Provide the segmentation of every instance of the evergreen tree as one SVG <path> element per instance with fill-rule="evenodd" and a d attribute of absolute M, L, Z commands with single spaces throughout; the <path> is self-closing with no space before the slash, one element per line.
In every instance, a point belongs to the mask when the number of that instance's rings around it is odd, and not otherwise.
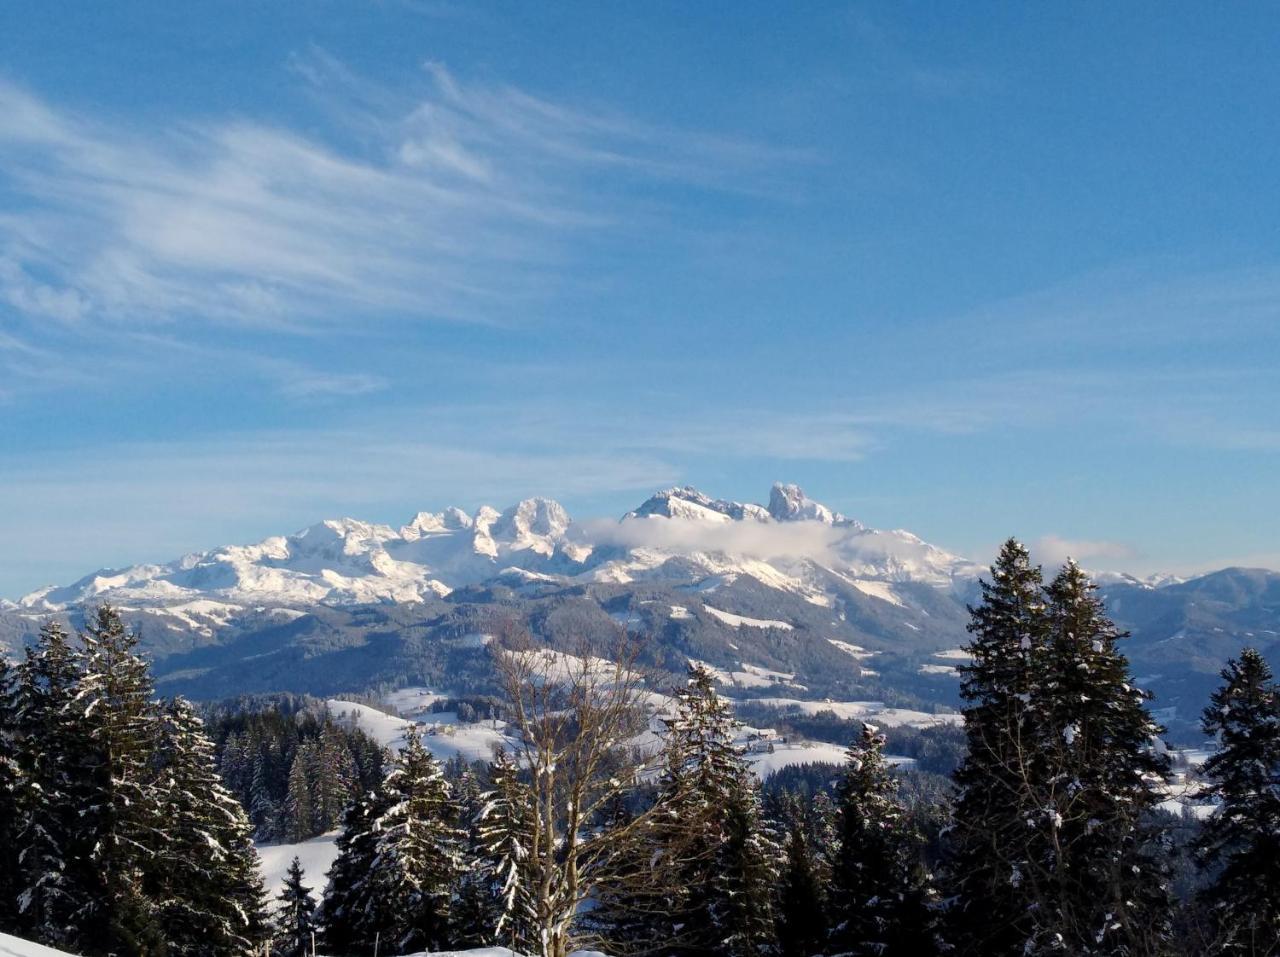
<path fill-rule="evenodd" d="M 18 852 L 20 833 L 22 829 L 22 780 L 17 759 L 18 723 L 18 707 L 15 672 L 7 660 L 0 654 L 0 932 L 15 933 L 20 930 L 18 923 L 19 906 L 18 899 L 22 889 Z"/>
<path fill-rule="evenodd" d="M 77 921 L 102 897 L 97 875 L 82 862 L 91 850 L 91 835 L 83 825 L 79 811 L 88 807 L 92 792 L 89 757 L 79 713 L 79 662 L 65 631 L 56 621 L 46 624 L 20 665 L 16 704 L 17 760 L 21 781 L 21 813 L 17 845 L 21 890 L 18 902 L 23 933 L 45 944 L 66 949 L 78 948 L 83 939 Z"/>
<path fill-rule="evenodd" d="M 454 903 L 451 933 L 452 946 L 459 948 L 478 948 L 496 943 L 495 930 L 501 917 L 492 864 L 486 852 L 482 835 L 484 812 L 488 800 L 474 775 L 456 755 L 445 766 L 446 777 L 454 781 L 456 825 L 462 839 L 461 848 L 462 867 Z"/>
<path fill-rule="evenodd" d="M 948 839 L 954 903 L 950 916 L 958 951 L 969 957 L 1010 957 L 1020 955 L 1031 932 L 1029 907 L 1024 884 L 1029 854 L 1026 815 L 1032 803 L 1035 733 L 1029 706 L 1034 656 L 1043 650 L 1047 621 L 1040 568 L 1032 565 L 1026 548 L 1011 538 L 1003 546 L 991 570 L 990 581 L 981 581 L 982 601 L 970 610 L 970 663 L 961 666 L 967 754 L 954 776 L 959 789 Z"/>
<path fill-rule="evenodd" d="M 310 889 L 302 882 L 305 874 L 297 855 L 292 861 L 286 874 L 284 885 L 278 896 L 274 922 L 276 933 L 273 949 L 274 957 L 306 957 L 311 953 L 313 936 L 317 930 L 315 916 L 316 905 Z"/>
<path fill-rule="evenodd" d="M 354 800 L 344 812 L 341 832 L 336 840 L 337 856 L 328 874 L 328 882 L 317 920 L 322 932 L 323 945 L 327 952 L 346 955 L 372 954 L 377 936 L 382 930 L 382 915 L 375 888 L 370 879 L 379 851 L 382 817 L 391 805 L 384 787 L 380 784 L 372 791 Z"/>
<path fill-rule="evenodd" d="M 80 829 L 87 838 L 88 852 L 79 863 L 87 883 L 97 882 L 97 892 L 73 918 L 81 937 L 80 948 L 93 953 L 130 953 L 142 955 L 161 952 L 154 903 L 145 892 L 144 879 L 162 839 L 151 764 L 157 743 L 158 717 L 152 701 L 152 682 L 145 663 L 135 652 L 138 636 L 127 629 L 115 609 L 105 605 L 92 614 L 81 636 L 83 663 L 77 705 L 89 756 L 90 792 L 86 804 L 80 808 Z"/>
<path fill-rule="evenodd" d="M 318 745 L 310 752 L 314 765 L 312 777 L 314 788 L 312 803 L 314 833 L 324 833 L 334 829 L 340 821 L 342 812 L 355 792 L 360 778 L 352 755 L 336 724 L 327 719 L 321 732 Z"/>
<path fill-rule="evenodd" d="M 460 835 L 453 825 L 450 789 L 433 757 L 425 750 L 415 729 L 406 732 L 406 742 L 384 784 L 388 804 L 378 820 L 379 833 L 374 861 L 368 879 L 373 887 L 380 915 L 370 915 L 383 937 L 403 952 L 442 949 L 446 946 L 450 920 L 451 897 L 461 869 Z"/>
<path fill-rule="evenodd" d="M 1207 822 L 1197 844 L 1201 864 L 1214 875 L 1203 896 L 1219 926 L 1220 954 L 1280 955 L 1280 694 L 1269 666 L 1255 649 L 1245 649 L 1238 660 L 1230 661 L 1222 674 L 1224 684 L 1214 692 L 1203 716 L 1203 731 L 1218 738 L 1219 750 L 1207 760 L 1202 771 L 1221 807 Z"/>
<path fill-rule="evenodd" d="M 804 811 L 793 801 L 788 809 L 786 856 L 779 899 L 778 935 L 782 957 L 810 957 L 821 952 L 827 938 L 825 886 L 804 819 Z"/>
<path fill-rule="evenodd" d="M 662 811 L 649 835 L 652 883 L 640 890 L 639 898 L 627 902 L 624 888 L 614 905 L 625 918 L 627 911 L 648 916 L 648 933 L 660 951 L 696 957 L 700 955 L 753 955 L 767 953 L 776 945 L 772 899 L 778 852 L 761 822 L 758 793 L 741 749 L 735 744 L 737 726 L 728 703 L 715 692 L 713 675 L 703 666 L 692 665 L 686 687 L 677 697 L 676 715 L 668 720 L 664 767 L 657 800 Z"/>
<path fill-rule="evenodd" d="M 154 864 L 158 917 L 169 954 L 194 957 L 201 954 L 222 957 L 246 957 L 258 953 L 266 932 L 262 890 L 249 822 L 241 806 L 224 787 L 215 770 L 214 747 L 188 702 L 177 698 L 166 708 L 162 725 L 160 791 L 165 834 L 159 858 Z"/>
<path fill-rule="evenodd" d="M 1027 833 L 1035 855 L 1028 869 L 1035 925 L 1028 952 L 1068 952 L 1074 954 L 1156 954 L 1167 948 L 1169 903 L 1154 833 L 1149 825 L 1150 811 L 1160 799 L 1157 788 L 1168 772 L 1167 761 L 1153 746 L 1160 729 L 1145 709 L 1146 694 L 1134 686 L 1117 642 L 1125 637 L 1106 616 L 1094 585 L 1075 563 L 1069 561 L 1047 589 L 1049 629 L 1045 650 L 1033 670 L 1030 694 L 1036 732 L 1036 813 L 1029 816 Z"/>
<path fill-rule="evenodd" d="M 903 810 L 894 797 L 896 788 L 883 755 L 884 738 L 872 725 L 865 725 L 861 739 L 849 747 L 848 759 L 838 786 L 838 847 L 833 864 L 830 899 L 831 919 L 831 948 L 840 955 L 883 955 L 887 957 L 922 957 L 939 952 L 927 885 L 918 860 L 918 837 L 911 832 Z"/>
<path fill-rule="evenodd" d="M 490 769 L 490 788 L 484 795 L 477 819 L 477 834 L 483 863 L 479 871 L 485 886 L 479 892 L 483 908 L 496 914 L 488 942 L 500 944 L 516 952 L 531 952 L 533 943 L 533 903 L 529 893 L 528 858 L 533 839 L 532 795 L 520 779 L 518 767 L 506 751 L 499 748 Z"/>
<path fill-rule="evenodd" d="M 312 788 L 308 773 L 309 757 L 309 748 L 303 746 L 298 749 L 290 767 L 288 779 L 288 790 L 284 807 L 284 820 L 282 829 L 287 843 L 297 843 L 313 836 L 316 816 L 312 796 Z"/>

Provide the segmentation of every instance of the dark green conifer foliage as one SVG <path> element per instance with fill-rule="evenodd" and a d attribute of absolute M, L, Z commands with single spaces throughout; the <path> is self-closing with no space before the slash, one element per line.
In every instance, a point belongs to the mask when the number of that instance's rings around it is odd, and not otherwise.
<path fill-rule="evenodd" d="M 354 801 L 344 812 L 341 832 L 336 842 L 338 854 L 328 874 L 328 884 L 317 916 L 322 932 L 322 947 L 329 953 L 348 955 L 372 954 L 376 937 L 381 931 L 381 912 L 369 877 L 377 857 L 381 828 L 380 819 L 391 804 L 385 792 L 381 786 Z"/>
<path fill-rule="evenodd" d="M 728 703 L 715 692 L 713 676 L 705 667 L 692 665 L 686 687 L 679 695 L 675 718 L 669 719 L 664 768 L 657 799 L 663 811 L 652 830 L 650 842 L 654 881 L 636 907 L 651 916 L 649 930 L 658 951 L 690 955 L 753 955 L 767 953 L 777 944 L 772 896 L 779 854 L 761 819 L 759 794 L 741 749 L 734 743 L 737 726 Z"/>
<path fill-rule="evenodd" d="M 1035 775 L 1036 812 L 1029 820 L 1036 854 L 1027 872 L 1035 907 L 1031 953 L 1066 951 L 1075 954 L 1159 954 L 1168 947 L 1169 904 L 1162 865 L 1155 855 L 1156 839 L 1149 824 L 1150 811 L 1161 798 L 1156 787 L 1168 771 L 1168 762 L 1154 747 L 1160 729 L 1144 707 L 1147 695 L 1134 685 L 1116 643 L 1126 636 L 1107 618 L 1094 585 L 1076 564 L 1070 561 L 1047 588 L 1049 631 L 1044 653 L 1034 669 L 1031 696 L 1037 745 L 1034 752 L 1043 767 Z"/>
<path fill-rule="evenodd" d="M 895 798 L 896 788 L 883 755 L 884 738 L 873 725 L 865 725 L 861 739 L 849 747 L 848 759 L 838 786 L 838 848 L 833 862 L 830 898 L 831 954 L 891 957 L 925 957 L 938 951 L 929 889 L 919 864 L 919 840 L 908 825 L 904 811 Z"/>
<path fill-rule="evenodd" d="M 288 843 L 298 843 L 312 836 L 314 832 L 315 811 L 312 796 L 312 788 L 308 773 L 308 757 L 310 748 L 304 746 L 299 748 L 290 767 L 288 782 L 288 789 L 284 811 L 283 833 Z"/>
<path fill-rule="evenodd" d="M 416 731 L 406 732 L 406 742 L 384 784 L 388 805 L 378 820 L 378 841 L 373 866 L 368 876 L 380 915 L 369 914 L 384 938 L 405 953 L 421 950 L 439 950 L 447 947 L 450 928 L 452 895 L 461 872 L 461 835 L 455 826 L 450 789 L 433 757 L 425 750 Z"/>
<path fill-rule="evenodd" d="M 19 906 L 18 899 L 22 889 L 18 855 L 18 841 L 22 823 L 21 790 L 22 782 L 17 758 L 18 714 L 16 675 L 7 660 L 0 654 L 0 932 L 17 933 L 20 929 L 18 923 Z"/>
<path fill-rule="evenodd" d="M 316 903 L 309 888 L 302 882 L 305 874 L 299 859 L 296 855 L 290 864 L 282 889 L 277 897 L 277 905 L 274 918 L 275 934 L 273 949 L 274 957 L 306 957 L 311 953 L 313 934 L 317 931 L 315 917 Z"/>
<path fill-rule="evenodd" d="M 505 750 L 499 749 L 490 770 L 490 789 L 485 793 L 478 813 L 476 831 L 482 856 L 481 875 L 485 885 L 480 898 L 492 901 L 481 905 L 496 915 L 488 942 L 505 946 L 518 953 L 531 951 L 535 943 L 533 925 L 535 914 L 531 893 L 528 863 L 534 828 L 533 799 L 529 789 L 521 779 L 518 766 Z"/>
<path fill-rule="evenodd" d="M 22 780 L 20 797 L 22 817 L 18 830 L 17 844 L 20 878 L 19 925 L 27 936 L 51 946 L 69 948 L 80 942 L 75 916 L 87 912 L 99 890 L 95 875 L 79 864 L 89 848 L 77 809 L 87 806 L 90 794 L 86 746 L 77 709 L 79 664 L 66 633 L 58 622 L 45 624 L 34 647 L 28 648 L 19 669 L 16 705 L 17 761 Z"/>
<path fill-rule="evenodd" d="M 1219 812 L 1207 821 L 1197 845 L 1201 863 L 1215 876 L 1203 895 L 1218 924 L 1220 954 L 1280 955 L 1280 691 L 1266 662 L 1255 649 L 1246 649 L 1222 671 L 1224 684 L 1214 692 L 1203 718 L 1204 732 L 1217 737 L 1220 748 L 1202 767 L 1211 792 L 1220 802 Z"/>
<path fill-rule="evenodd" d="M 1043 650 L 1047 625 L 1040 567 L 1032 565 L 1026 548 L 1011 538 L 1003 546 L 991 569 L 990 580 L 981 581 L 982 601 L 970 609 L 970 663 L 961 666 L 967 754 L 954 777 L 959 788 L 948 843 L 954 902 L 949 917 L 958 952 L 969 957 L 1010 957 L 1021 954 L 1032 929 L 1025 882 L 1030 851 L 1025 818 L 1031 802 L 1035 733 L 1029 706 L 1034 656 Z"/>
<path fill-rule="evenodd" d="M 782 885 L 780 890 L 778 935 L 782 957 L 809 957 L 821 953 L 827 938 L 825 886 L 800 808 L 792 807 L 789 814 L 786 847 L 786 858 L 782 874 Z"/>
<path fill-rule="evenodd" d="M 178 957 L 209 955 L 248 957 L 259 952 L 266 935 L 263 890 L 257 870 L 257 855 L 251 840 L 251 828 L 243 809 L 221 782 L 215 769 L 214 747 L 189 703 L 177 698 L 165 710 L 162 724 L 161 765 L 157 787 L 160 796 L 164 838 L 152 868 L 155 874 L 152 892 L 158 903 L 158 917 L 168 954 Z"/>
<path fill-rule="evenodd" d="M 96 879 L 98 890 L 85 910 L 73 916 L 81 935 L 80 949 L 93 954 L 131 953 L 142 955 L 162 952 L 154 901 L 148 896 L 144 882 L 162 840 L 152 762 L 158 743 L 158 715 L 153 700 L 153 684 L 146 664 L 135 652 L 138 636 L 126 628 L 118 613 L 106 604 L 92 613 L 81 636 L 83 664 L 77 703 L 87 747 L 91 794 L 81 810 L 81 827 L 89 851 L 76 862 L 90 884 Z"/>

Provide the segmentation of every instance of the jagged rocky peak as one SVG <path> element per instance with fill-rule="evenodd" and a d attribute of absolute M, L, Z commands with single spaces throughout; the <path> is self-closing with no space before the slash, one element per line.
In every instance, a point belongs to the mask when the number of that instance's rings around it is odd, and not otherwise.
<path fill-rule="evenodd" d="M 759 521 L 769 521 L 768 511 L 759 505 L 714 499 L 692 486 L 671 488 L 658 492 L 636 509 L 629 513 L 623 518 L 640 518 L 654 515 L 672 518 L 712 520 L 721 521 L 751 519 Z"/>
<path fill-rule="evenodd" d="M 504 511 L 492 530 L 497 534 L 505 534 L 515 538 L 527 536 L 538 536 L 558 538 L 564 535 L 571 523 L 571 518 L 565 509 L 556 501 L 548 498 L 531 498 L 524 500 Z"/>
<path fill-rule="evenodd" d="M 842 523 L 848 520 L 824 505 L 807 497 L 799 485 L 778 482 L 774 484 L 771 490 L 768 512 L 777 521 L 815 520 L 828 524 Z"/>
<path fill-rule="evenodd" d="M 401 537 L 411 541 L 425 535 L 440 534 L 472 528 L 472 517 L 458 507 L 450 507 L 439 513 L 418 512 L 411 521 L 401 529 Z"/>

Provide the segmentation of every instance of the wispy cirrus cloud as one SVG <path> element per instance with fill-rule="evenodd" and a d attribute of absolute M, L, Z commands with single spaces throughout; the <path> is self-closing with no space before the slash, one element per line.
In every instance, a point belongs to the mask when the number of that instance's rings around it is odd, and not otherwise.
<path fill-rule="evenodd" d="M 629 117 L 552 101 L 509 85 L 464 82 L 439 63 L 426 64 L 422 86 L 413 98 L 366 83 L 319 50 L 295 60 L 295 72 L 339 120 L 328 138 L 258 121 L 182 119 L 160 130 L 112 123 L 63 110 L 25 89 L 0 81 L 0 185 L 0 301 L 29 322 L 137 324 L 211 322 L 287 330 L 324 328 L 351 316 L 492 323 L 512 323 L 565 275 L 579 238 L 642 221 L 650 227 L 665 215 L 635 187 L 661 180 L 704 189 L 770 191 L 799 154 L 703 133 L 660 128 Z"/>
<path fill-rule="evenodd" d="M 1056 567 L 1071 559 L 1084 563 L 1119 561 L 1123 562 L 1136 557 L 1136 550 L 1130 545 L 1120 542 L 1101 540 L 1068 539 L 1055 535 L 1045 535 L 1035 540 L 1030 547 L 1034 560 L 1051 567 Z"/>

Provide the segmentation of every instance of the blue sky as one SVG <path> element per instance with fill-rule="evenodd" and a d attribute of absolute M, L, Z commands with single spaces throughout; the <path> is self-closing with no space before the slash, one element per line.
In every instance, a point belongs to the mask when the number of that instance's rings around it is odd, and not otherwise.
<path fill-rule="evenodd" d="M 1123 10 L 1065 5 L 458 4 L 388 3 L 218 4 L 7 5 L 0 13 L 0 596 L 109 567 L 275 534 L 342 513 L 398 524 L 419 509 L 555 495 L 579 518 L 619 514 L 662 485 L 692 483 L 720 496 L 760 500 L 779 478 L 872 525 L 902 527 L 979 560 L 1010 532 L 1099 566 L 1141 572 L 1280 562 L 1280 242 L 1279 13 L 1270 5 L 1123 4 Z"/>

